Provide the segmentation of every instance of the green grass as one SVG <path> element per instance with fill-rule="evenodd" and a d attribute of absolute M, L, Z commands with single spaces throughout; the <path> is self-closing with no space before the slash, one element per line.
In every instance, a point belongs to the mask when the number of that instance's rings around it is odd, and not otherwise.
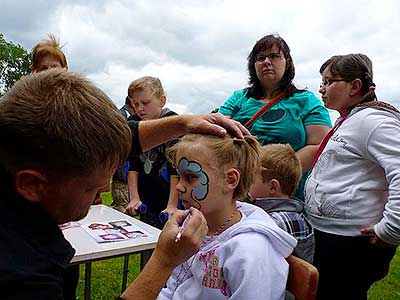
<path fill-rule="evenodd" d="M 368 300 L 400 300 L 400 248 L 398 248 L 396 254 L 391 263 L 390 271 L 388 275 L 384 279 L 377 282 L 371 287 L 368 293 Z"/>
<path fill-rule="evenodd" d="M 91 299 L 96 300 L 106 300 L 113 299 L 121 294 L 121 288 L 123 265 L 124 259 L 121 257 L 92 263 L 92 270 Z M 368 295 L 368 300 L 400 300 L 400 247 L 392 261 L 389 274 L 382 280 L 375 283 L 370 289 Z M 140 255 L 130 255 L 129 265 L 128 284 L 134 280 L 139 272 Z M 80 265 L 80 279 L 77 292 L 77 299 L 84 299 L 84 266 Z M 102 194 L 104 204 L 109 205 L 111 202 L 111 195 L 107 193 Z"/>

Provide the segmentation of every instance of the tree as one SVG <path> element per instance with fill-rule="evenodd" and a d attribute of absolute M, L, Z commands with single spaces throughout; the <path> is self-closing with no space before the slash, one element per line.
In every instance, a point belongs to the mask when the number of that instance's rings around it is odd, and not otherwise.
<path fill-rule="evenodd" d="M 4 35 L 0 32 L 0 96 L 2 96 L 18 79 L 24 75 L 29 74 L 31 70 L 31 53 L 26 50 L 19 44 L 14 44 L 12 41 L 8 42 L 4 39 Z"/>

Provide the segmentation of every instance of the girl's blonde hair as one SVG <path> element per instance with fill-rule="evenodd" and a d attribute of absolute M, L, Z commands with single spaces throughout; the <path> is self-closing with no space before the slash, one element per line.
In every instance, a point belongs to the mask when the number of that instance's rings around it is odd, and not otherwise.
<path fill-rule="evenodd" d="M 212 156 L 216 162 L 218 168 L 228 165 L 236 169 L 240 172 L 240 181 L 234 191 L 233 197 L 235 200 L 244 198 L 247 194 L 254 179 L 255 174 L 259 174 L 260 164 L 260 154 L 261 146 L 254 136 L 246 136 L 242 139 L 233 138 L 228 136 L 223 137 L 219 137 L 211 135 L 197 134 L 188 134 L 183 137 L 174 145 L 167 149 L 167 157 L 172 164 L 176 165 L 177 153 L 182 150 L 185 151 L 190 151 L 196 147 L 201 148 Z"/>
<path fill-rule="evenodd" d="M 157 98 L 159 98 L 166 95 L 160 80 L 158 78 L 150 76 L 145 76 L 131 82 L 128 88 L 128 97 L 132 99 L 132 95 L 137 91 L 142 91 L 147 88 L 150 90 L 151 94 Z"/>

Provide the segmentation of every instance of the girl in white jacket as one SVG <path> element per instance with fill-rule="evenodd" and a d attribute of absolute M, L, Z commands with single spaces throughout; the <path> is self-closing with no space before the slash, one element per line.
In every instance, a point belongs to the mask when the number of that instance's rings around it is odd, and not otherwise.
<path fill-rule="evenodd" d="M 361 54 L 335 55 L 321 66 L 322 81 L 320 92 L 327 108 L 338 110 L 340 117 L 333 128 L 324 139 L 317 154 L 316 163 L 307 181 L 305 189 L 306 210 L 310 221 L 315 229 L 315 249 L 314 262 L 320 273 L 317 298 L 321 300 L 338 299 L 367 299 L 367 292 L 371 284 L 386 275 L 390 262 L 396 251 L 396 246 L 400 244 L 400 115 L 395 108 L 385 103 L 376 101 L 375 88 L 373 81 L 372 64 L 367 56 Z"/>
<path fill-rule="evenodd" d="M 196 207 L 204 214 L 210 229 L 201 246 L 200 251 L 183 264 L 176 268 L 157 299 L 164 300 L 170 299 L 177 300 L 189 299 L 193 300 L 246 299 L 265 299 L 274 300 L 284 299 L 288 270 L 288 265 L 285 259 L 293 250 L 297 242 L 291 235 L 280 229 L 268 215 L 261 209 L 252 205 L 235 201 L 246 196 L 254 177 L 258 172 L 260 164 L 259 152 L 261 148 L 255 138 L 247 136 L 243 139 L 239 139 L 227 137 L 223 138 L 205 135 L 191 135 L 184 137 L 168 150 L 168 155 L 178 171 L 180 178 L 177 188 L 185 208 Z"/>

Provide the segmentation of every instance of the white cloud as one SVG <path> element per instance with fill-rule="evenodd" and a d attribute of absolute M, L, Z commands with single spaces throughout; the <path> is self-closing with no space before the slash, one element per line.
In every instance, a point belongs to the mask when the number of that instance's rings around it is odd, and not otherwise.
<path fill-rule="evenodd" d="M 289 44 L 296 67 L 295 83 L 301 88 L 307 87 L 317 94 L 320 80 L 319 66 L 332 55 L 359 52 L 367 54 L 373 61 L 378 96 L 388 102 L 400 104 L 400 94 L 397 88 L 397 73 L 400 67 L 400 2 L 393 0 L 381 1 L 377 0 L 299 1 L 232 0 L 222 1 L 149 1 L 145 0 L 127 1 L 39 1 L 39 10 L 29 1 L 15 1 L 5 0 L 5 11 L 0 11 L 0 25 L 7 38 L 20 43 L 29 49 L 38 41 L 45 38 L 49 31 L 59 36 L 69 60 L 70 69 L 86 74 L 108 93 L 118 106 L 123 105 L 127 87 L 132 80 L 140 76 L 149 75 L 160 77 L 168 96 L 167 106 L 181 113 L 204 113 L 220 105 L 235 90 L 245 88 L 247 79 L 246 58 L 256 40 L 268 33 L 278 32 Z M 11 18 L 12 15 L 21 17 L 21 21 Z"/>
<path fill-rule="evenodd" d="M 158 64 L 150 63 L 140 69 L 130 69 L 121 64 L 113 64 L 108 66 L 104 72 L 93 74 L 89 76 L 92 80 L 105 87 L 104 90 L 114 101 L 122 104 L 125 98 L 129 84 L 134 79 L 146 75 L 158 77 L 161 81 L 167 94 L 167 106 L 174 109 L 179 113 L 194 113 L 190 108 L 196 107 L 196 113 L 205 113 L 209 112 L 225 100 L 236 87 L 232 83 L 241 81 L 241 74 L 217 68 L 201 66 L 191 66 L 175 62 L 176 63 Z M 244 86 L 246 80 L 242 77 L 242 85 Z"/>

